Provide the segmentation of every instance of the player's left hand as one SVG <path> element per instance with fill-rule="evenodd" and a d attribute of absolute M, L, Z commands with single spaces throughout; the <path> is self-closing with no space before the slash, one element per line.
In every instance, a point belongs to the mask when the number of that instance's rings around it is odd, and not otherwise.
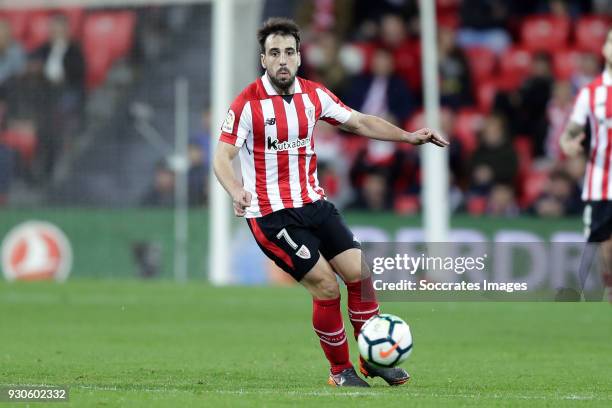
<path fill-rule="evenodd" d="M 421 145 L 427 143 L 431 143 L 441 147 L 446 147 L 451 143 L 436 132 L 436 131 L 429 128 L 423 128 L 411 133 L 410 143 L 416 145 Z"/>

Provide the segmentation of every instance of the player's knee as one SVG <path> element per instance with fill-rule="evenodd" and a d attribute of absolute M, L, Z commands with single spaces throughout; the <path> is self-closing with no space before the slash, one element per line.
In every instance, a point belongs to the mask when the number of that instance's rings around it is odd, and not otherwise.
<path fill-rule="evenodd" d="M 340 295 L 339 286 L 337 281 L 334 276 L 333 278 L 327 278 L 320 280 L 316 286 L 316 291 L 315 296 L 320 299 L 337 299 Z"/>

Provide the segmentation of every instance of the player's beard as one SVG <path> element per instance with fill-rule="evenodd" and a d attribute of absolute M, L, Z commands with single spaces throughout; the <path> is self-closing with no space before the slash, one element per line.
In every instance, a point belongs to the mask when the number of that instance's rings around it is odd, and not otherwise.
<path fill-rule="evenodd" d="M 280 69 L 276 75 L 268 75 L 273 85 L 283 93 L 288 93 L 289 89 L 293 84 L 295 80 L 296 75 L 291 73 L 288 69 L 284 71 L 290 74 L 282 80 L 276 77 L 278 76 Z"/>

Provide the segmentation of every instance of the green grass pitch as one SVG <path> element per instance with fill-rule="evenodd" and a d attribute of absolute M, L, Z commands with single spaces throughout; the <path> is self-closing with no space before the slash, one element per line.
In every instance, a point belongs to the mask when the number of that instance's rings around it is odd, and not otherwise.
<path fill-rule="evenodd" d="M 404 386 L 391 388 L 378 379 L 370 382 L 373 387 L 365 390 L 335 389 L 326 385 L 327 365 L 311 327 L 311 302 L 302 288 L 231 287 L 219 289 L 195 282 L 184 286 L 166 282 L 72 281 L 65 284 L 0 284 L 0 385 L 69 385 L 71 402 L 60 406 L 91 407 L 218 407 L 305 406 L 328 407 L 509 406 L 612 406 L 612 307 L 605 303 L 382 303 L 382 310 L 404 317 L 412 327 L 415 349 L 405 365 L 414 378 Z M 357 344 L 351 342 L 351 352 L 355 361 Z"/>

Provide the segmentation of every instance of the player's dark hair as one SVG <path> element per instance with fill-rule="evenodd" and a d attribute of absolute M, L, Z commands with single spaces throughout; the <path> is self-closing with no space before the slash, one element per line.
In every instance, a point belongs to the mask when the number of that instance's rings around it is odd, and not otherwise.
<path fill-rule="evenodd" d="M 265 53 L 265 42 L 268 36 L 272 35 L 293 36 L 296 42 L 296 51 L 299 51 L 300 41 L 300 30 L 298 25 L 292 20 L 287 18 L 273 17 L 265 21 L 262 27 L 258 30 L 257 37 L 260 47 L 262 53 Z"/>

